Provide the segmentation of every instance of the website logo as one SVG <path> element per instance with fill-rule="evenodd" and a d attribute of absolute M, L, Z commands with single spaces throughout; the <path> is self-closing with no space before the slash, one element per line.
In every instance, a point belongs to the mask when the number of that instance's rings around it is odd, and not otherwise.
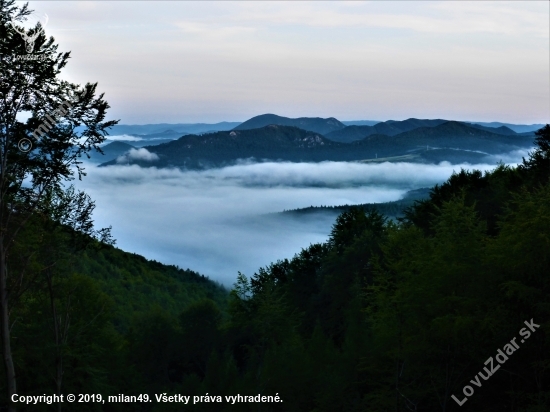
<path fill-rule="evenodd" d="M 31 34 L 26 33 L 24 29 L 20 30 L 13 22 L 9 22 L 15 31 L 20 34 L 25 43 L 26 52 L 30 54 L 33 53 L 36 40 L 40 34 L 44 33 L 44 29 L 47 24 L 49 19 L 46 13 L 43 22 L 39 21 L 35 24 L 34 33 L 31 29 Z"/>

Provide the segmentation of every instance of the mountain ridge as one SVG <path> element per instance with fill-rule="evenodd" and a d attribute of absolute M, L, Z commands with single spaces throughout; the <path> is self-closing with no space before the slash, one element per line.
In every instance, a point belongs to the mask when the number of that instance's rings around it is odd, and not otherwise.
<path fill-rule="evenodd" d="M 411 118 L 401 121 L 389 120 L 385 122 L 381 122 L 371 126 L 365 125 L 352 125 L 329 133 L 324 136 L 329 139 L 340 142 L 347 143 L 361 139 L 376 134 L 383 134 L 389 136 L 394 136 L 401 133 L 411 131 L 423 127 L 436 127 L 451 121 L 442 119 L 422 119 Z M 501 126 L 497 128 L 493 128 L 480 125 L 456 121 L 451 122 L 462 123 L 475 128 L 497 134 L 510 135 L 516 135 L 516 132 L 505 126 Z"/>
<path fill-rule="evenodd" d="M 126 134 L 131 135 L 145 135 L 161 133 L 171 129 L 173 131 L 178 133 L 187 134 L 202 133 L 210 131 L 230 130 L 242 122 L 232 122 L 222 121 L 224 122 L 210 123 L 163 123 L 153 124 L 133 125 L 117 124 L 109 129 L 109 135 L 122 135 Z"/>
<path fill-rule="evenodd" d="M 272 114 L 263 114 L 249 119 L 233 129 L 234 130 L 245 130 L 262 128 L 271 124 L 281 126 L 292 126 L 300 128 L 304 130 L 322 134 L 323 135 L 332 131 L 341 129 L 345 127 L 345 125 L 333 117 L 327 118 L 321 118 L 317 117 L 313 118 L 307 117 L 294 118 L 289 118 Z"/>
<path fill-rule="evenodd" d="M 226 131 L 202 135 L 186 135 L 177 140 L 154 146 L 144 146 L 149 151 L 158 155 L 158 161 L 152 162 L 137 159 L 131 162 L 145 166 L 172 167 L 181 167 L 195 169 L 224 166 L 234 164 L 240 159 L 252 159 L 259 161 L 319 162 L 324 161 L 372 161 L 379 157 L 387 158 L 409 156 L 416 162 L 437 163 L 444 160 L 449 156 L 458 159 L 472 159 L 477 162 L 480 157 L 502 153 L 532 146 L 531 136 L 511 136 L 494 133 L 467 125 L 461 122 L 449 121 L 434 127 L 423 127 L 400 133 L 393 136 L 377 134 L 349 143 L 335 142 L 318 133 L 304 130 L 294 126 L 269 125 L 262 128 Z M 108 166 L 116 163 L 114 160 L 101 165 Z"/>

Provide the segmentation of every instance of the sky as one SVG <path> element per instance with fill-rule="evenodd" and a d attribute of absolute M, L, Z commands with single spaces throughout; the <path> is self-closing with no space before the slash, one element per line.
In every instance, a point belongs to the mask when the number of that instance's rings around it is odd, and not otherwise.
<path fill-rule="evenodd" d="M 307 2 L 259 1 L 230 2 L 156 1 L 29 1 L 30 6 L 35 12 L 28 25 L 48 15 L 46 33 L 55 37 L 62 51 L 71 51 L 72 59 L 62 73 L 64 78 L 77 83 L 96 82 L 111 106 L 108 119 L 121 119 L 121 124 L 179 123 L 242 121 L 260 114 L 271 113 L 289 117 L 335 117 L 340 120 L 401 120 L 412 117 L 478 121 L 496 121 L 525 124 L 550 122 L 550 3 L 546 1 L 485 2 L 451 1 L 370 1 Z"/>

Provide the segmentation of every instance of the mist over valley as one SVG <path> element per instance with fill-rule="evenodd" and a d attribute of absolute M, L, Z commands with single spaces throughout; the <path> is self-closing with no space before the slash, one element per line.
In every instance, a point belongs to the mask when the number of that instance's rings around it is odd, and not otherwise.
<path fill-rule="evenodd" d="M 251 275 L 260 268 L 280 259 L 289 258 L 312 243 L 325 242 L 336 218 L 342 209 L 337 206 L 392 202 L 403 198 L 411 190 L 431 187 L 446 180 L 453 173 L 465 169 L 491 170 L 498 162 L 515 164 L 527 155 L 532 138 L 527 136 L 512 137 L 480 130 L 473 141 L 491 146 L 495 152 L 501 147 L 511 151 L 494 154 L 467 149 L 468 140 L 441 134 L 431 137 L 425 128 L 417 130 L 417 139 L 436 139 L 464 149 L 425 149 L 408 154 L 387 159 L 381 157 L 363 161 L 333 161 L 325 159 L 327 152 L 320 151 L 316 162 L 256 160 L 270 154 L 265 145 L 266 135 L 263 129 L 238 129 L 183 137 L 170 143 L 139 148 L 128 142 L 116 141 L 104 146 L 105 155 L 95 154 L 87 165 L 88 177 L 79 185 L 97 201 L 96 220 L 100 226 L 112 226 L 118 247 L 163 262 L 195 270 L 229 286 L 235 281 L 238 271 Z M 206 138 L 219 139 L 221 146 L 232 139 L 231 133 L 249 134 L 251 145 L 243 151 L 244 158 L 238 157 L 239 149 L 231 148 L 234 157 L 228 166 L 204 163 L 198 169 L 170 166 L 161 167 L 164 155 L 177 160 L 177 152 L 170 146 Z M 293 153 L 297 148 L 290 138 L 274 148 L 280 153 Z M 315 136 L 313 132 L 289 126 L 284 132 L 294 136 Z M 267 140 L 273 136 L 277 139 L 280 126 L 276 128 L 265 126 L 268 130 Z M 350 143 L 339 143 L 320 137 L 328 146 L 347 147 Z M 302 153 L 316 149 L 300 139 Z M 281 213 L 279 212 L 308 208 L 304 213 Z M 109 157 L 113 159 L 105 164 L 101 159 Z M 384 210 L 401 209 L 401 205 Z M 393 140 L 387 147 L 397 146 Z M 430 153 L 438 154 L 430 159 Z M 263 155 L 258 155 L 257 147 Z"/>

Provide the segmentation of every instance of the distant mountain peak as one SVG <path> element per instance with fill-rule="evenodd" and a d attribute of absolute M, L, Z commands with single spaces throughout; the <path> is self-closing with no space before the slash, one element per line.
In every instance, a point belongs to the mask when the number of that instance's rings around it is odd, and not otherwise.
<path fill-rule="evenodd" d="M 280 116 L 273 114 L 263 114 L 254 117 L 244 122 L 240 125 L 234 128 L 234 130 L 245 130 L 262 128 L 270 125 L 283 126 L 290 126 L 297 127 L 304 130 L 322 134 L 326 134 L 336 130 L 343 129 L 345 125 L 333 117 L 327 118 L 312 117 L 290 118 Z"/>

